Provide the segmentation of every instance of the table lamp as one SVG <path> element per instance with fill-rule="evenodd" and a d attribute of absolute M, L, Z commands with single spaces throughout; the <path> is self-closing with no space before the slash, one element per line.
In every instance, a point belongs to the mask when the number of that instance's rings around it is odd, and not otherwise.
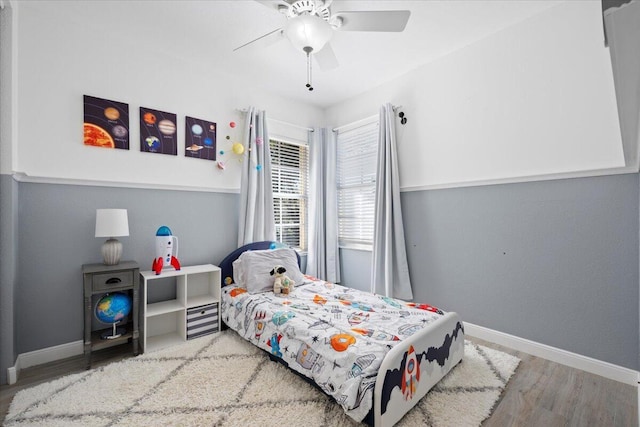
<path fill-rule="evenodd" d="M 102 245 L 102 253 L 105 265 L 115 265 L 119 263 L 122 253 L 122 243 L 118 241 L 115 237 L 124 236 L 129 236 L 128 218 L 126 209 L 97 209 L 96 214 L 95 237 L 106 237 L 110 238 Z"/>

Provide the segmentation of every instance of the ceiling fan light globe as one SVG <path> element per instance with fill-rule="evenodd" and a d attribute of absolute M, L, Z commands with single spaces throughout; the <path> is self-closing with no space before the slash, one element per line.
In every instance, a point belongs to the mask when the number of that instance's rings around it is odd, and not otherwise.
<path fill-rule="evenodd" d="M 328 22 L 317 16 L 313 15 L 302 15 L 289 19 L 286 24 L 284 30 L 285 35 L 291 42 L 296 49 L 301 50 L 305 48 L 311 48 L 313 52 L 317 52 L 322 49 L 331 38 L 333 31 L 332 27 Z"/>

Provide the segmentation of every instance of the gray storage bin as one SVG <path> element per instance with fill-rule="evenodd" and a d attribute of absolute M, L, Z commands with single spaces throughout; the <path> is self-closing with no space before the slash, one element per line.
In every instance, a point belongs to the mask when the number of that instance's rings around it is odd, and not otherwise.
<path fill-rule="evenodd" d="M 218 303 L 215 303 L 187 309 L 187 319 L 186 323 L 187 331 L 186 335 L 188 340 L 209 334 L 214 333 L 219 331 L 219 322 Z"/>

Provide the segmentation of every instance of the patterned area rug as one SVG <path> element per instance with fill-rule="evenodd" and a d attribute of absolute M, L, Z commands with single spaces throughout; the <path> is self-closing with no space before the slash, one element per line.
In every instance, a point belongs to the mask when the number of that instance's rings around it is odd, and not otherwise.
<path fill-rule="evenodd" d="M 181 345 L 117 362 L 101 368 L 67 376 L 17 393 L 13 400 L 5 421 L 5 426 L 139 426 L 143 425 L 218 426 L 222 427 L 255 425 L 270 426 L 360 426 L 344 414 L 338 404 L 282 366 L 269 360 L 266 354 L 241 338 L 234 331 L 228 331 L 191 341 Z M 508 354 L 467 342 L 463 361 L 429 392 L 427 396 L 402 419 L 398 426 L 477 426 L 489 416 L 503 389 L 519 363 L 519 359 Z"/>

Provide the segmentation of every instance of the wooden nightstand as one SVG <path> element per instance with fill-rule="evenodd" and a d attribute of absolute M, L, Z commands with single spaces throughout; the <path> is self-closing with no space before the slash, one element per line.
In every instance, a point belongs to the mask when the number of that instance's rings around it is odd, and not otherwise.
<path fill-rule="evenodd" d="M 131 339 L 134 355 L 139 354 L 139 265 L 133 261 L 123 261 L 116 265 L 88 264 L 82 266 L 84 288 L 84 352 L 87 369 L 91 368 L 91 352 L 113 346 L 128 343 Z M 121 292 L 128 293 L 132 299 L 132 308 L 129 316 L 130 320 L 126 325 L 126 332 L 116 339 L 102 339 L 100 334 L 112 328 L 107 328 L 100 330 L 92 331 L 92 324 L 94 305 L 102 294 L 112 293 L 113 292 Z"/>

